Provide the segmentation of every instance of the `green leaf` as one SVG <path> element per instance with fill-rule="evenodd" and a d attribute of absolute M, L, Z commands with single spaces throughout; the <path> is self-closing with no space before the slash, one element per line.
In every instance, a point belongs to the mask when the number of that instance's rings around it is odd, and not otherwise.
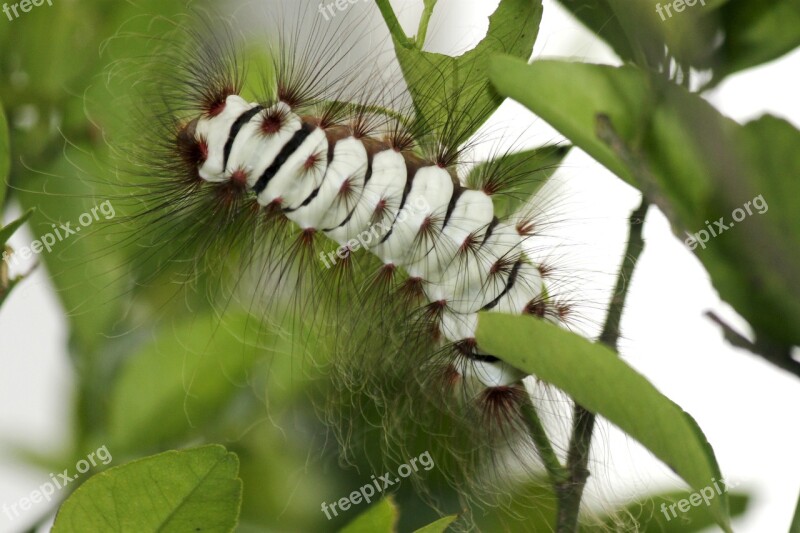
<path fill-rule="evenodd" d="M 587 409 L 606 418 L 639 442 L 669 466 L 695 490 L 700 490 L 721 477 L 712 449 L 692 418 L 604 345 L 590 342 L 579 336 L 532 317 L 481 313 L 476 338 L 483 350 L 496 355 L 508 363 L 561 389 Z M 727 497 L 724 493 L 711 503 L 710 510 L 719 525 L 730 532 Z"/>
<path fill-rule="evenodd" d="M 32 216 L 36 209 L 35 208 L 31 208 L 22 215 L 21 217 L 5 226 L 0 229 L 0 249 L 4 246 L 15 232 Z"/>
<path fill-rule="evenodd" d="M 53 529 L 55 533 L 84 533 L 88 531 L 99 531 L 125 533 L 187 532 L 196 531 L 223 533 L 233 531 L 237 523 L 241 499 L 242 484 L 238 477 L 238 458 L 217 444 L 184 451 L 170 451 L 115 467 L 94 476 L 74 492 L 59 509 Z"/>
<path fill-rule="evenodd" d="M 633 44 L 628 39 L 619 19 L 615 15 L 608 0 L 559 0 L 560 4 L 568 10 L 578 20 L 600 38 L 607 42 L 620 58 L 626 61 L 633 61 L 636 57 Z"/>
<path fill-rule="evenodd" d="M 244 313 L 234 313 L 222 318 L 202 315 L 173 327 L 166 327 L 157 338 L 132 356 L 122 370 L 115 385 L 111 399 L 109 428 L 112 448 L 119 450 L 145 448 L 171 442 L 192 432 L 221 413 L 237 391 L 248 388 L 248 377 L 257 358 L 266 353 L 256 339 L 262 327 L 257 320 Z"/>
<path fill-rule="evenodd" d="M 610 116 L 615 126 L 627 137 L 639 134 L 653 107 L 652 94 L 639 69 L 631 66 L 617 68 L 586 64 L 555 61 L 537 61 L 529 65 L 525 62 L 508 56 L 495 56 L 490 71 L 491 79 L 500 94 L 514 99 L 527 107 L 599 162 L 629 183 L 636 184 L 633 175 L 618 155 L 595 135 L 596 116 L 599 112 Z"/>
<path fill-rule="evenodd" d="M 640 501 L 630 503 L 616 512 L 601 519 L 603 524 L 583 525 L 580 529 L 580 533 L 606 533 L 611 530 L 620 531 L 656 531 L 660 533 L 699 533 L 716 524 L 704 500 L 700 500 L 697 506 L 691 505 L 692 492 L 673 492 L 648 497 Z M 737 493 L 728 493 L 731 517 L 739 516 L 745 513 L 750 499 L 749 495 Z M 710 493 L 716 489 L 713 485 L 708 485 L 705 494 L 709 501 L 718 495 L 718 490 L 712 497 Z M 689 506 L 689 510 L 683 513 L 677 505 Z M 721 490 L 725 490 L 723 483 L 717 482 Z M 678 504 L 683 499 L 687 500 L 687 504 Z M 698 502 L 696 495 L 694 501 Z"/>
<path fill-rule="evenodd" d="M 722 33 L 726 36 L 717 52 L 718 65 L 714 72 L 714 83 L 718 82 L 728 75 L 775 59 L 800 46 L 800 3 L 795 0 L 761 0 L 757 2 L 749 2 L 745 0 L 729 1 L 720 11 Z"/>
<path fill-rule="evenodd" d="M 526 60 L 531 56 L 542 15 L 542 0 L 502 0 L 494 14 L 490 18 L 487 36 L 473 49 L 457 57 L 423 51 L 407 38 L 403 39 L 387 0 L 378 2 L 387 24 L 392 30 L 396 53 L 415 106 L 425 124 L 436 129 L 437 133 L 455 144 L 464 143 L 503 102 L 486 80 L 491 56 L 501 52 Z"/>
<path fill-rule="evenodd" d="M 472 188 L 487 189 L 486 184 L 487 179 L 496 178 L 502 186 L 502 191 L 492 194 L 495 215 L 501 219 L 516 212 L 522 205 L 528 202 L 552 175 L 570 150 L 569 146 L 550 145 L 535 149 L 509 154 L 478 165 L 472 169 L 467 179 L 467 184 Z"/>
<path fill-rule="evenodd" d="M 451 515 L 442 518 L 415 531 L 415 533 L 443 533 L 447 530 L 448 526 L 455 522 L 459 516 L 455 515 Z"/>
<path fill-rule="evenodd" d="M 398 511 L 391 497 L 387 497 L 372 506 L 366 511 L 361 514 L 346 526 L 340 530 L 343 533 L 394 533 L 398 518 Z"/>
<path fill-rule="evenodd" d="M 9 175 L 11 154 L 10 153 L 10 148 L 8 124 L 6 119 L 4 109 L 0 101 L 0 218 L 2 215 L 6 196 L 7 186 L 7 179 Z M 0 242 L 5 242 L 1 237 Z"/>

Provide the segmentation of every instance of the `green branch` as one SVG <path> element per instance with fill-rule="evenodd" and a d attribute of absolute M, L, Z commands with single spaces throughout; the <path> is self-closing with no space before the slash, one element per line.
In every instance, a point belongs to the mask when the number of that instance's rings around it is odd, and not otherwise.
<path fill-rule="evenodd" d="M 417 48 L 421 50 L 423 47 L 426 39 L 429 22 L 436 4 L 438 0 L 424 0 L 424 9 L 420 21 L 417 33 L 415 40 Z"/>
<path fill-rule="evenodd" d="M 408 48 L 412 48 L 415 42 L 407 37 L 389 1 L 390 0 L 376 0 L 376 3 L 386 23 L 391 35 L 396 43 Z"/>
<path fill-rule="evenodd" d="M 530 435 L 544 466 L 552 485 L 558 487 L 564 484 L 568 477 L 568 472 L 561 464 L 552 446 L 551 442 L 534 406 L 529 399 L 522 404 L 521 410 Z"/>

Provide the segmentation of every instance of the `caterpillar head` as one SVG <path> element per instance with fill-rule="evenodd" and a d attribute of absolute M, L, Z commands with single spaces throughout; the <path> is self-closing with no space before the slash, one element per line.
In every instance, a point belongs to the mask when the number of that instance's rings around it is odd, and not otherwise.
<path fill-rule="evenodd" d="M 226 167 L 233 148 L 233 141 L 245 121 L 263 109 L 257 104 L 250 104 L 236 94 L 227 97 L 222 105 L 216 106 L 211 111 L 194 118 L 179 129 L 177 136 L 178 151 L 182 159 L 203 181 L 218 183 L 241 177 L 240 168 L 229 171 Z"/>
<path fill-rule="evenodd" d="M 178 150 L 182 159 L 192 173 L 203 182 L 230 184 L 259 193 L 263 190 L 257 183 L 273 162 L 279 159 L 279 152 L 302 126 L 300 118 L 292 112 L 287 104 L 280 102 L 267 107 L 258 103 L 248 102 L 239 95 L 234 94 L 227 96 L 223 105 L 215 107 L 212 113 L 206 113 L 194 118 L 180 128 L 177 137 Z"/>

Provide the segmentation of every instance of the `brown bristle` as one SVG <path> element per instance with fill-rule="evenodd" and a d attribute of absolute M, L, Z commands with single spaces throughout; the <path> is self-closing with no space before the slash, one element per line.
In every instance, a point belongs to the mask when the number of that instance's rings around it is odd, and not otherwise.
<path fill-rule="evenodd" d="M 381 285 L 385 285 L 393 279 L 397 271 L 397 267 L 392 263 L 386 263 L 381 266 L 378 271 L 376 277 L 375 281 Z"/>
<path fill-rule="evenodd" d="M 341 197 L 346 197 L 354 192 L 354 188 L 352 182 L 350 178 L 345 179 L 340 188 L 338 194 Z"/>
<path fill-rule="evenodd" d="M 535 226 L 534 222 L 531 220 L 523 220 L 518 223 L 516 227 L 517 232 L 523 236 L 531 236 L 534 234 Z"/>
<path fill-rule="evenodd" d="M 426 320 L 426 323 L 430 325 L 430 334 L 438 340 L 440 340 L 441 332 L 439 325 L 442 319 L 444 312 L 447 308 L 447 304 L 446 300 L 438 300 L 430 303 L 424 307 L 424 316 Z"/>
<path fill-rule="evenodd" d="M 498 180 L 492 175 L 482 187 L 482 191 L 489 196 L 496 194 L 500 189 L 500 184 Z"/>
<path fill-rule="evenodd" d="M 279 112 L 273 111 L 263 117 L 260 129 L 261 133 L 266 136 L 270 136 L 279 133 L 284 124 L 284 116 Z"/>
<path fill-rule="evenodd" d="M 464 254 L 470 251 L 476 252 L 480 247 L 480 242 L 477 237 L 476 233 L 470 233 L 464 240 L 459 248 L 459 253 Z"/>
<path fill-rule="evenodd" d="M 352 136 L 357 139 L 362 139 L 371 135 L 373 129 L 366 116 L 359 115 L 354 117 L 349 126 L 350 131 Z"/>
<path fill-rule="evenodd" d="M 549 265 L 545 263 L 542 263 L 538 265 L 538 269 L 541 277 L 546 278 L 552 274 L 553 270 L 553 268 Z"/>
<path fill-rule="evenodd" d="M 320 154 L 311 154 L 306 160 L 303 168 L 308 172 L 316 167 L 320 160 Z"/>
<path fill-rule="evenodd" d="M 265 223 L 272 225 L 278 222 L 283 223 L 287 223 L 288 219 L 284 215 L 280 201 L 273 201 L 262 208 Z"/>
<path fill-rule="evenodd" d="M 396 130 L 387 135 L 384 141 L 390 148 L 398 152 L 403 152 L 411 149 L 415 145 L 414 137 L 408 132 L 401 130 Z"/>
<path fill-rule="evenodd" d="M 301 106 L 304 100 L 300 90 L 296 88 L 290 87 L 281 83 L 279 83 L 277 94 L 279 100 L 291 108 L 294 109 Z"/>
<path fill-rule="evenodd" d="M 423 280 L 419 277 L 411 277 L 404 281 L 397 290 L 399 296 L 402 301 L 408 304 L 417 304 L 425 299 L 423 287 Z"/>
<path fill-rule="evenodd" d="M 232 173 L 230 177 L 230 181 L 237 186 L 244 188 L 248 187 L 247 186 L 247 182 L 248 176 L 247 172 L 243 169 L 237 169 Z"/>
<path fill-rule="evenodd" d="M 196 132 L 197 120 L 193 120 L 178 129 L 176 136 L 176 146 L 178 155 L 183 162 L 190 171 L 190 174 L 195 174 L 197 168 L 208 158 L 208 145 L 205 138 L 196 136 Z"/>
<path fill-rule="evenodd" d="M 504 257 L 497 260 L 491 267 L 489 271 L 489 275 L 493 275 L 501 273 L 510 273 L 515 263 L 515 259 Z"/>
<path fill-rule="evenodd" d="M 431 302 L 431 307 L 436 309 L 443 310 L 447 305 L 447 301 L 442 299 Z"/>
<path fill-rule="evenodd" d="M 316 228 L 306 228 L 301 232 L 300 239 L 303 244 L 309 246 L 313 243 L 316 232 Z"/>
<path fill-rule="evenodd" d="M 479 399 L 483 415 L 487 423 L 499 425 L 507 425 L 515 423 L 520 418 L 520 408 L 526 397 L 525 389 L 520 385 L 513 385 L 511 386 L 505 386 L 489 387 L 482 392 Z"/>
<path fill-rule="evenodd" d="M 382 218 L 386 210 L 387 202 L 385 198 L 381 198 L 378 202 L 373 212 L 371 219 L 372 222 L 375 223 L 379 222 Z"/>
<path fill-rule="evenodd" d="M 527 304 L 525 309 L 525 313 L 542 318 L 545 316 L 546 310 L 546 304 L 540 299 L 538 298 L 533 300 Z"/>
<path fill-rule="evenodd" d="M 468 357 L 472 357 L 475 353 L 475 349 L 477 345 L 476 338 L 468 338 L 457 342 L 453 345 L 455 350 L 461 355 Z"/>
<path fill-rule="evenodd" d="M 214 185 L 216 192 L 216 196 L 225 208 L 229 208 L 239 203 L 246 195 L 246 188 L 233 181 L 225 181 Z"/>
<path fill-rule="evenodd" d="M 454 365 L 451 364 L 444 367 L 440 379 L 443 385 L 443 389 L 446 391 L 449 391 L 453 389 L 458 385 L 461 380 L 461 375 L 458 371 Z"/>
<path fill-rule="evenodd" d="M 208 117 L 215 117 L 224 111 L 227 97 L 238 93 L 235 88 L 230 86 L 225 86 L 214 94 L 208 94 L 205 99 L 204 108 Z"/>

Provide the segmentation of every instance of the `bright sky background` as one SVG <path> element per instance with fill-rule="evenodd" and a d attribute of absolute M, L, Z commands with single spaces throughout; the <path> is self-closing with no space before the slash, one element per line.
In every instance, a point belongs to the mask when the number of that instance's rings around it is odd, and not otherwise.
<path fill-rule="evenodd" d="M 800 405 L 800 381 L 741 350 L 726 346 L 718 329 L 702 316 L 711 308 L 739 326 L 735 313 L 719 301 L 697 259 L 671 234 L 665 218 L 652 209 L 645 229 L 646 249 L 636 270 L 623 323 L 622 356 L 668 396 L 693 415 L 713 445 L 725 476 L 753 495 L 750 511 L 733 525 L 738 533 L 787 532 L 800 487 L 800 456 L 797 452 L 800 427 L 787 419 L 788 406 Z M 72 372 L 64 350 L 67 332 L 61 309 L 43 269 L 19 286 L 0 312 L 0 365 L 0 444 L 21 443 L 46 453 L 68 437 Z M 563 264 L 570 270 L 589 269 L 610 280 L 622 249 L 627 213 L 638 203 L 636 192 L 577 150 L 554 179 L 560 186 L 557 206 L 566 221 L 563 237 L 576 246 L 565 246 Z M 589 484 L 589 499 L 595 506 L 644 497 L 651 493 L 684 486 L 671 472 L 633 441 L 606 424 L 594 457 L 600 461 Z M 800 127 L 800 105 L 795 77 L 800 70 L 800 51 L 770 64 L 733 76 L 708 97 L 726 115 L 743 122 L 770 111 Z M 611 51 L 577 23 L 552 0 L 545 0 L 545 15 L 534 57 L 564 57 L 589 62 L 619 63 Z M 433 18 L 430 31 L 432 49 L 452 50 L 455 35 L 457 48 L 471 45 L 485 32 L 485 17 L 497 3 L 475 0 L 439 0 L 446 13 Z M 492 123 L 520 132 L 527 146 L 557 140 L 559 135 L 518 105 L 507 102 Z M 47 480 L 49 474 L 25 469 L 0 454 L 0 503 L 17 501 Z M 420 12 L 419 2 L 408 0 L 397 3 L 404 24 L 413 29 Z M 0 512 L 0 533 L 22 531 L 24 518 L 12 523 Z M 34 236 L 21 230 L 11 242 L 16 248 L 32 242 Z M 39 516 L 40 507 L 25 517 Z M 18 214 L 13 209 L 5 218 Z"/>

